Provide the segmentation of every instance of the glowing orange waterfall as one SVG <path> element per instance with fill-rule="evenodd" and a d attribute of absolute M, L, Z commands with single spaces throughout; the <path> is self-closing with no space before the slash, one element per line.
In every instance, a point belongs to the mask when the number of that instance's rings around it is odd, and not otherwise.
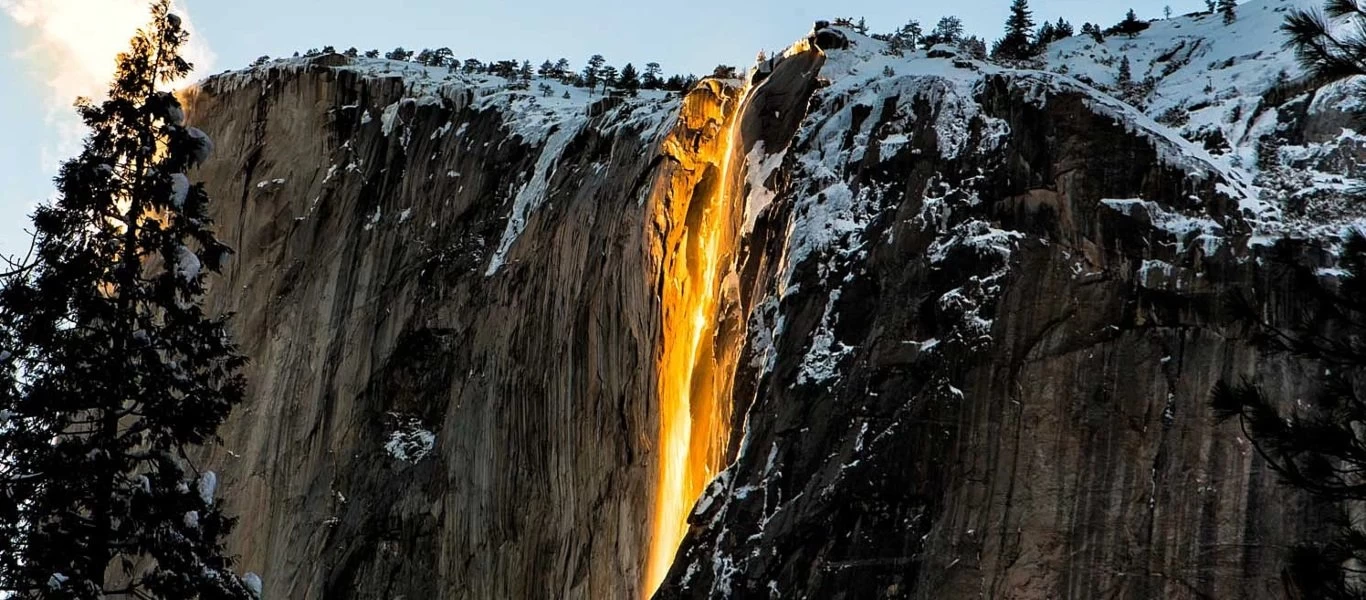
<path fill-rule="evenodd" d="M 668 572 L 686 530 L 688 513 L 708 482 L 723 465 L 728 437 L 731 407 L 727 394 L 733 365 L 717 365 L 713 345 L 720 308 L 722 279 L 733 251 L 737 210 L 744 210 L 740 201 L 732 196 L 742 187 L 737 184 L 744 156 L 737 156 L 742 118 L 749 96 L 748 86 L 739 95 L 734 111 L 720 111 L 725 122 L 710 144 L 695 146 L 697 164 L 711 164 L 700 198 L 695 191 L 691 201 L 703 205 L 688 207 L 684 233 L 666 270 L 667 283 L 663 299 L 664 339 L 658 386 L 661 407 L 658 438 L 659 458 L 654 504 L 652 534 L 644 588 L 646 598 L 654 594 Z"/>

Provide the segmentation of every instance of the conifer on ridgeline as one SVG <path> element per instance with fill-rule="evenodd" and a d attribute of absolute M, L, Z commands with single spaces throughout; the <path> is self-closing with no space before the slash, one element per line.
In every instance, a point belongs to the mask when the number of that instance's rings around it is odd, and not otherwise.
<path fill-rule="evenodd" d="M 1006 23 L 1006 31 L 1004 37 L 996 42 L 992 50 L 992 57 L 997 59 L 1018 60 L 1027 59 L 1034 55 L 1034 45 L 1031 38 L 1035 25 L 1026 0 L 1012 0 L 1009 16 Z"/>

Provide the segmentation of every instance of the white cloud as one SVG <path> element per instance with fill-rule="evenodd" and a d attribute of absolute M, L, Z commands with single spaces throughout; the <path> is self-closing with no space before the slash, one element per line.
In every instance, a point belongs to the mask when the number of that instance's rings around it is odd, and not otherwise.
<path fill-rule="evenodd" d="M 17 47 L 7 49 L 29 66 L 36 80 L 41 81 L 45 88 L 44 99 L 48 106 L 48 120 L 58 141 L 55 147 L 41 147 L 45 166 L 54 172 L 58 161 L 79 152 L 84 130 L 71 107 L 77 97 L 101 98 L 112 78 L 117 54 L 127 49 L 129 40 L 139 27 L 146 25 L 150 17 L 148 0 L 0 0 L 0 8 L 27 33 L 27 40 L 16 40 Z M 199 73 L 210 72 L 215 57 L 206 42 L 194 35 L 195 29 L 181 2 L 174 9 L 192 35 L 182 55 L 196 65 Z"/>

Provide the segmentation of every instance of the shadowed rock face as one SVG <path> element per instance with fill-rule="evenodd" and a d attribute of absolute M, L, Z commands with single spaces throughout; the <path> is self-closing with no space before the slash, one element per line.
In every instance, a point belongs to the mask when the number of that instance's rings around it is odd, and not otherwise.
<path fill-rule="evenodd" d="M 1310 531 L 1318 510 L 1278 486 L 1236 430 L 1212 425 L 1205 397 L 1216 379 L 1246 375 L 1287 396 L 1308 391 L 1312 368 L 1255 353 L 1223 314 L 1221 294 L 1247 287 L 1276 319 L 1293 311 L 1295 293 L 1253 259 L 1229 180 L 1088 90 L 1042 74 L 953 69 L 949 61 L 852 87 L 826 79 L 826 57 L 814 48 L 777 62 L 740 116 L 741 150 L 750 159 L 740 199 L 773 198 L 741 232 L 714 346 L 721 371 L 734 366 L 732 462 L 699 501 L 678 558 L 657 597 L 964 598 L 1275 598 L 1284 546 Z M 513 115 L 459 91 L 411 100 L 405 81 L 316 65 L 206 83 L 188 97 L 192 120 L 217 141 L 216 156 L 200 171 L 217 203 L 219 232 L 239 253 L 213 295 L 211 309 L 237 312 L 235 326 L 250 365 L 251 399 L 222 431 L 224 444 L 208 456 L 241 523 L 232 547 L 273 598 L 638 598 L 649 538 L 664 277 L 715 158 L 703 150 L 735 107 L 735 89 L 710 81 L 679 103 L 622 102 L 558 124 L 542 138 L 518 134 Z M 395 454 L 385 443 L 421 438 L 428 431 L 433 443 Z M 520 191 L 543 185 L 533 210 L 519 208 Z M 1172 214 L 1185 215 L 1199 235 L 1172 232 Z M 500 254 L 511 222 L 524 226 Z"/>
<path fill-rule="evenodd" d="M 1224 292 L 1255 289 L 1273 316 L 1293 305 L 1294 293 L 1250 263 L 1244 237 L 1206 252 L 1153 227 L 1144 212 L 1124 214 L 1102 199 L 1143 198 L 1165 207 L 1190 207 L 1190 197 L 1207 198 L 1197 211 L 1238 221 L 1214 174 L 1198 177 L 1166 165 L 1150 143 L 1107 115 L 1095 112 L 1080 89 L 1051 94 L 1044 103 L 1029 99 L 1036 82 L 1007 75 L 986 77 L 973 90 L 981 111 L 968 126 L 970 151 L 945 159 L 932 116 L 950 107 L 930 84 L 887 101 L 887 107 L 855 106 L 808 116 L 837 123 L 849 112 L 878 120 L 862 161 L 835 162 L 856 195 L 868 195 L 874 207 L 858 243 L 813 256 L 793 269 L 791 281 L 753 319 L 782 325 L 762 347 L 748 346 L 745 357 L 770 356 L 769 370 L 742 358 L 736 401 L 751 403 L 738 459 L 705 496 L 663 598 L 750 596 L 834 598 L 1125 598 L 1278 597 L 1285 544 L 1309 531 L 1314 514 L 1270 475 L 1238 431 L 1213 425 L 1207 394 L 1217 379 L 1250 376 L 1287 398 L 1304 393 L 1313 371 L 1282 360 L 1269 360 L 1248 347 L 1221 307 Z M 792 214 L 816 206 L 797 161 L 784 164 L 795 172 L 759 231 L 801 221 Z M 779 278 L 766 267 L 790 252 L 786 240 L 756 235 L 744 272 Z M 837 376 L 813 382 L 810 362 L 824 330 L 842 347 Z M 800 156 L 819 144 L 820 123 L 809 123 L 788 154 Z M 942 245 L 955 232 L 991 239 L 987 245 Z M 852 135 L 839 147 L 857 155 Z M 929 203 L 950 202 L 949 215 Z M 913 106 L 912 117 L 891 107 Z"/>

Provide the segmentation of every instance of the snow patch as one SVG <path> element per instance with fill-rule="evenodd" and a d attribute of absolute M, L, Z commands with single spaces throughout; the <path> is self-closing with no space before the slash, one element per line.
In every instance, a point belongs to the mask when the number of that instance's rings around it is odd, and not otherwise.
<path fill-rule="evenodd" d="M 532 213 L 544 203 L 547 197 L 549 181 L 557 167 L 564 149 L 579 133 L 582 125 L 577 123 L 557 130 L 542 147 L 531 179 L 518 192 L 513 202 L 512 212 L 498 246 L 491 260 L 485 276 L 493 276 L 503 264 L 512 245 L 524 230 Z"/>
<path fill-rule="evenodd" d="M 394 431 L 390 433 L 386 442 L 384 448 L 389 455 L 397 460 L 409 463 L 417 463 L 431 453 L 435 446 L 436 438 L 434 433 L 423 428 L 421 422 L 416 419 L 402 419 Z"/>

